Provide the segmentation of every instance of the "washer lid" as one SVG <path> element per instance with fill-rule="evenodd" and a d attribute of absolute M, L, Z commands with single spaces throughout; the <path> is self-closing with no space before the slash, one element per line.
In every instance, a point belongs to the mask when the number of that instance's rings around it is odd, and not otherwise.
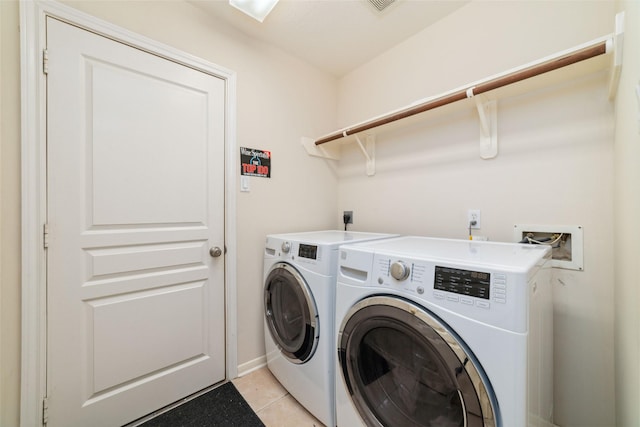
<path fill-rule="evenodd" d="M 384 238 L 397 237 L 397 234 L 390 234 L 376 233 L 330 230 L 318 231 L 296 233 L 278 234 L 268 235 L 267 239 L 274 239 L 320 245 L 337 246 L 348 243 L 352 243 Z"/>
<path fill-rule="evenodd" d="M 544 245 L 529 245 L 513 243 L 478 241 L 432 238 L 417 236 L 407 236 L 395 238 L 365 242 L 344 246 L 341 250 L 349 250 L 370 252 L 403 258 L 421 259 L 436 262 L 450 262 L 469 265 L 480 265 L 499 270 L 519 272 L 527 272 L 537 265 L 544 258 L 550 256 L 551 249 Z"/>

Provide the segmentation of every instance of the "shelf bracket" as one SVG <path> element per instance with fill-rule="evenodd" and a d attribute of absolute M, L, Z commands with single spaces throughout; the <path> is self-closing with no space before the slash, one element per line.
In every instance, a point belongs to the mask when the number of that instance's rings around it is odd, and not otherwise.
<path fill-rule="evenodd" d="M 491 100 L 487 101 L 482 95 L 473 95 L 474 86 L 466 90 L 467 98 L 473 99 L 477 108 L 480 124 L 480 157 L 485 160 L 495 158 L 498 152 L 497 135 L 497 100 Z"/>
<path fill-rule="evenodd" d="M 365 143 L 363 143 L 358 135 L 354 135 L 357 143 L 364 156 L 366 160 L 366 172 L 369 177 L 375 175 L 375 136 L 371 134 L 366 134 L 365 139 Z"/>
<path fill-rule="evenodd" d="M 624 28 L 625 12 L 621 12 L 615 15 L 615 31 L 611 39 L 607 41 L 606 48 L 607 52 L 613 50 L 612 63 L 610 70 L 609 81 L 609 100 L 613 100 L 617 93 L 621 71 L 623 54 Z"/>
<path fill-rule="evenodd" d="M 305 149 L 309 155 L 326 159 L 331 160 L 340 160 L 340 155 L 337 147 L 328 147 L 317 145 L 316 146 L 315 141 L 313 138 L 301 137 L 301 144 Z"/>

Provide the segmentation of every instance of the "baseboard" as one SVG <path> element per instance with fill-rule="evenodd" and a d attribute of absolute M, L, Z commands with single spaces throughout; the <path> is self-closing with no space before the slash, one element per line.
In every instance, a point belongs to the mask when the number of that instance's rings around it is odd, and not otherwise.
<path fill-rule="evenodd" d="M 267 365 L 266 354 L 257 358 L 239 365 L 238 366 L 238 377 L 244 376 L 250 373 Z"/>

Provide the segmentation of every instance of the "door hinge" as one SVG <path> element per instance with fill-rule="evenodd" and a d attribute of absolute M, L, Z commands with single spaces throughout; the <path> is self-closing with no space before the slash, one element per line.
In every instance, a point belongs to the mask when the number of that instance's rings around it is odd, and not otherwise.
<path fill-rule="evenodd" d="M 43 425 L 46 425 L 48 422 L 48 398 L 44 397 L 46 398 L 43 398 L 42 420 Z"/>
<path fill-rule="evenodd" d="M 48 55 L 48 51 L 49 50 L 45 49 L 43 51 L 43 72 L 45 75 L 48 74 L 49 71 L 48 66 L 48 59 L 49 61 Z"/>
<path fill-rule="evenodd" d="M 49 244 L 49 228 L 48 223 L 45 223 L 43 226 L 43 245 L 45 249 L 48 248 Z"/>

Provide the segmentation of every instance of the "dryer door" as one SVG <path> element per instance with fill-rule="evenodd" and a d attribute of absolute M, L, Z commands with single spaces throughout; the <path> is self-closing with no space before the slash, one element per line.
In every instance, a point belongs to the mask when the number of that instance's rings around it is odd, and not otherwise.
<path fill-rule="evenodd" d="M 264 294 L 264 304 L 267 328 L 271 336 L 283 355 L 294 363 L 304 363 L 312 357 L 316 349 L 319 337 L 317 308 L 310 290 L 306 282 L 296 269 L 286 263 L 277 263 L 272 268 L 265 281 Z"/>
<path fill-rule="evenodd" d="M 423 308 L 405 300 L 390 296 L 377 296 L 362 300 L 351 309 L 343 321 L 338 338 L 338 350 L 342 376 L 354 404 L 365 423 L 370 426 L 455 426 L 484 427 L 496 425 L 493 404 L 474 358 L 456 335 L 432 314 Z"/>

